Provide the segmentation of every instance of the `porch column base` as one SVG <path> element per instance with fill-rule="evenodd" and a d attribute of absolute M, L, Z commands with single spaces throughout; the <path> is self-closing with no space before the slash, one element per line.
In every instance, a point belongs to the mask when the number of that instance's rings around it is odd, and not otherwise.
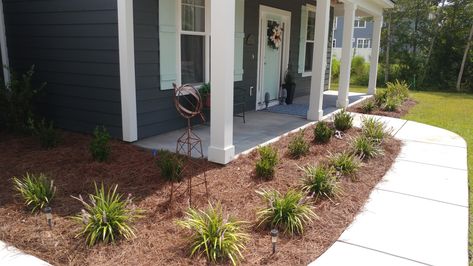
<path fill-rule="evenodd" d="M 336 103 L 337 108 L 347 108 L 349 103 L 348 99 L 338 99 Z"/>
<path fill-rule="evenodd" d="M 209 146 L 208 151 L 208 160 L 216 163 L 224 165 L 227 164 L 233 160 L 235 155 L 235 146 L 233 145 L 231 146 L 225 147 L 224 149 L 212 146 Z"/>
<path fill-rule="evenodd" d="M 312 121 L 320 121 L 322 119 L 323 115 L 323 110 L 313 110 L 315 111 L 309 110 L 307 114 L 307 120 Z"/>

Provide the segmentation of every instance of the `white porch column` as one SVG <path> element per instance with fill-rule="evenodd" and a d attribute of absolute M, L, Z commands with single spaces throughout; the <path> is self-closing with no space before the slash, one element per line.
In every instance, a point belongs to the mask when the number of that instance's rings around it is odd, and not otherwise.
<path fill-rule="evenodd" d="M 212 49 L 211 62 L 211 86 L 212 90 L 211 97 L 210 143 L 208 151 L 208 160 L 214 162 L 222 164 L 226 164 L 233 160 L 235 153 L 235 148 L 233 144 L 233 115 L 234 59 L 235 33 L 233 29 L 235 29 L 235 0 L 211 0 L 211 45 Z"/>
<path fill-rule="evenodd" d="M 373 95 L 376 93 L 377 77 L 378 67 L 378 63 L 380 47 L 381 34 L 382 24 L 382 16 L 374 16 L 373 31 L 372 45 L 372 49 L 370 67 L 369 83 L 368 90 L 368 94 Z"/>
<path fill-rule="evenodd" d="M 339 87 L 338 94 L 337 107 L 344 108 L 348 106 L 348 98 L 350 81 L 350 77 L 352 54 L 352 45 L 353 31 L 355 18 L 356 4 L 344 0 L 344 15 L 343 34 L 342 53 L 341 57 L 340 70 Z"/>
<path fill-rule="evenodd" d="M 315 39 L 312 67 L 312 73 L 309 102 L 309 107 L 307 115 L 307 119 L 316 121 L 321 120 L 323 113 L 323 97 L 325 78 L 325 74 L 327 63 L 327 51 L 329 30 L 330 12 L 330 0 L 317 0 L 316 12 Z"/>

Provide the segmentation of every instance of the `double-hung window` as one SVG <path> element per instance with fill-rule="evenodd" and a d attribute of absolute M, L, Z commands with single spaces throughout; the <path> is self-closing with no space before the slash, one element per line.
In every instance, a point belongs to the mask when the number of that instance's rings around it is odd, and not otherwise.
<path fill-rule="evenodd" d="M 354 22 L 354 28 L 366 28 L 366 21 L 361 18 L 357 17 Z"/>
<path fill-rule="evenodd" d="M 201 84 L 209 80 L 209 61 L 210 32 L 208 20 L 208 0 L 181 0 L 180 36 L 178 36 L 180 40 L 180 76 L 182 84 Z"/>
<path fill-rule="evenodd" d="M 355 47 L 360 48 L 370 48 L 370 39 L 362 38 L 358 38 L 357 41 L 357 46 Z"/>
<path fill-rule="evenodd" d="M 312 65 L 313 55 L 315 47 L 315 19 L 316 17 L 315 8 L 310 7 L 309 9 L 308 7 L 307 24 L 307 31 L 305 47 L 305 55 L 304 74 L 310 75 L 312 71 Z"/>

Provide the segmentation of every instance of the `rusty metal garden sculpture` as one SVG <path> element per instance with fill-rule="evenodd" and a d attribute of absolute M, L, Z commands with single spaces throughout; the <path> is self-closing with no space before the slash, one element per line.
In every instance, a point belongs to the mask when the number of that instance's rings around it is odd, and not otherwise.
<path fill-rule="evenodd" d="M 176 153 L 186 156 L 186 161 L 185 172 L 190 172 L 187 182 L 187 191 L 189 195 L 189 203 L 192 207 L 192 188 L 204 184 L 206 196 L 208 197 L 208 190 L 207 185 L 205 164 L 202 160 L 196 161 L 192 159 L 193 152 L 196 153 L 197 157 L 203 159 L 204 157 L 202 146 L 202 140 L 193 131 L 191 121 L 194 117 L 199 117 L 205 122 L 205 117 L 202 112 L 203 102 L 201 95 L 192 85 L 183 85 L 179 87 L 174 83 L 174 103 L 177 110 L 180 115 L 187 120 L 187 127 L 185 131 L 178 139 L 176 145 Z M 193 179 L 199 179 L 199 183 L 193 183 Z M 171 189 L 171 196 L 173 193 L 174 187 L 172 184 Z M 195 174 L 200 172 L 203 172 L 197 175 Z"/>

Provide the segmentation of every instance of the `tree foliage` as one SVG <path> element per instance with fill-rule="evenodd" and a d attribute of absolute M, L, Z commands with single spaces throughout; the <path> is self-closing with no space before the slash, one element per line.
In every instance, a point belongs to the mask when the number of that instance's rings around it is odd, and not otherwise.
<path fill-rule="evenodd" d="M 473 2 L 469 0 L 398 0 L 394 9 L 387 11 L 384 17 L 386 24 L 383 30 L 382 42 L 383 47 L 382 60 L 384 70 L 389 69 L 386 81 L 393 81 L 397 79 L 408 81 L 413 89 L 431 89 L 450 90 L 454 89 L 473 20 Z M 473 49 L 470 49 L 466 63 L 461 89 L 473 91 Z M 389 45 L 389 54 L 386 53 Z"/>

